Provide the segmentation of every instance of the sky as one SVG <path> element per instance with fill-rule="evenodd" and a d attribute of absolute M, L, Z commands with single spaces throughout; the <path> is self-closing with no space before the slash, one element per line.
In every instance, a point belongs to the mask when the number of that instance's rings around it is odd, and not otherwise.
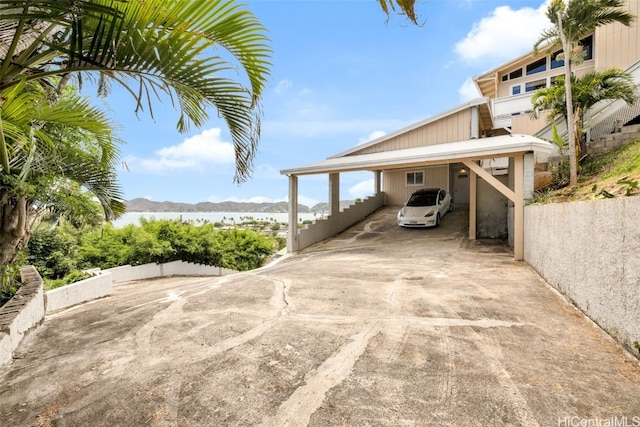
<path fill-rule="evenodd" d="M 244 202 L 272 202 L 288 200 L 288 178 L 279 171 L 318 161 L 457 106 L 478 96 L 472 78 L 530 50 L 543 29 L 548 27 L 545 2 L 541 0 L 417 0 L 417 9 L 423 25 L 415 26 L 396 14 L 387 19 L 376 0 L 247 0 L 243 2 L 266 27 L 273 51 L 271 73 L 262 101 L 263 112 L 261 136 L 251 178 L 241 184 L 234 183 L 235 168 L 230 134 L 224 122 L 212 110 L 207 125 L 184 134 L 177 131 L 178 112 L 167 101 L 154 105 L 154 119 L 144 112 L 136 116 L 132 97 L 116 87 L 102 105 L 117 125 L 117 134 L 125 142 L 120 148 L 123 166 L 117 173 L 126 200 L 141 197 L 152 200 L 189 203 L 233 201 Z M 340 195 L 342 200 L 361 198 L 373 194 L 373 175 L 369 172 L 353 172 L 340 175 Z M 310 207 L 328 199 L 328 175 L 300 176 L 299 202 Z"/>

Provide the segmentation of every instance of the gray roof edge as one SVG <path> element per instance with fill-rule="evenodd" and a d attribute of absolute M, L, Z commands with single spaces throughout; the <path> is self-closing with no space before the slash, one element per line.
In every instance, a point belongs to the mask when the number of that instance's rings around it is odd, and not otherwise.
<path fill-rule="evenodd" d="M 466 159 L 506 156 L 510 154 L 525 152 L 540 152 L 549 154 L 553 152 L 553 144 L 530 135 L 515 134 L 496 137 L 477 139 L 425 146 L 406 149 L 336 158 L 331 158 L 296 168 L 284 169 L 279 172 L 283 175 L 310 174 L 327 173 L 333 171 L 363 170 L 404 164 L 414 162 L 437 162 L 450 163 Z M 484 140 L 493 143 L 485 145 L 476 143 Z"/>

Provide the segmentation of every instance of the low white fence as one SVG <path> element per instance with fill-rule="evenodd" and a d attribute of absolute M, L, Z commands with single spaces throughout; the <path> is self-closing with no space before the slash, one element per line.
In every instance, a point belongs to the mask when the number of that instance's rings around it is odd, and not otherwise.
<path fill-rule="evenodd" d="M 525 206 L 525 239 L 524 258 L 543 278 L 590 318 L 634 355 L 640 356 L 637 346 L 640 341 L 640 196 L 590 201 Z"/>

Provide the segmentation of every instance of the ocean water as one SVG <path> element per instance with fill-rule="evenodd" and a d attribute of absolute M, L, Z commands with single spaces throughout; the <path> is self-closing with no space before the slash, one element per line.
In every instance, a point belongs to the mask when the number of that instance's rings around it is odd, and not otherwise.
<path fill-rule="evenodd" d="M 113 222 L 114 227 L 119 228 L 131 224 L 138 225 L 140 218 L 144 218 L 149 219 L 153 218 L 158 219 L 180 219 L 183 221 L 190 221 L 196 224 L 219 222 L 224 221 L 226 223 L 241 223 L 252 219 L 258 221 L 273 221 L 283 223 L 288 223 L 289 213 L 230 212 L 131 212 L 125 214 L 121 217 Z M 298 222 L 310 220 L 320 219 L 320 215 L 312 213 L 298 213 Z"/>

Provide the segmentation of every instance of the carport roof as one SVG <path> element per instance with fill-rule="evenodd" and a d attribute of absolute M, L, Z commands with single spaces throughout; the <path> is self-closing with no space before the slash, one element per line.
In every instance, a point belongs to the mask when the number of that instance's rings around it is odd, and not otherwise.
<path fill-rule="evenodd" d="M 508 157 L 514 154 L 534 151 L 551 154 L 553 150 L 553 144 L 532 136 L 517 134 L 430 145 L 405 149 L 366 154 L 332 158 L 295 168 L 281 170 L 280 173 L 286 175 L 301 175 L 342 172 L 364 170 L 379 170 L 405 168 L 418 166 L 444 164 L 457 162 L 465 160 L 499 157 Z"/>

